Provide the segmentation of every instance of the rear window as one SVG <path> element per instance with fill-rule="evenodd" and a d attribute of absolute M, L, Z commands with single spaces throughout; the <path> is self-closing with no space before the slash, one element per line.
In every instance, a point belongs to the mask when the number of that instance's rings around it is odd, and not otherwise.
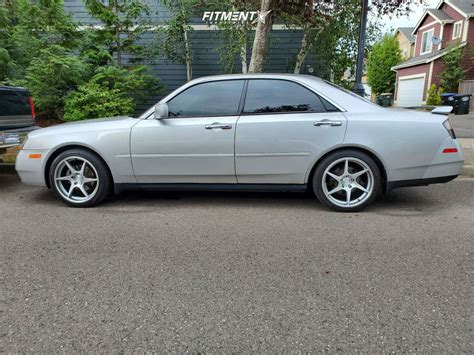
<path fill-rule="evenodd" d="M 31 111 L 29 101 L 29 96 L 28 92 L 21 90 L 16 91 L 12 90 L 0 90 L 0 116 L 12 116 L 27 115 L 31 115 Z"/>
<path fill-rule="evenodd" d="M 284 113 L 319 112 L 338 111 L 336 107 L 320 97 L 315 93 L 300 85 L 291 81 L 275 79 L 254 79 L 249 81 L 245 104 L 243 112 L 247 114 Z"/>

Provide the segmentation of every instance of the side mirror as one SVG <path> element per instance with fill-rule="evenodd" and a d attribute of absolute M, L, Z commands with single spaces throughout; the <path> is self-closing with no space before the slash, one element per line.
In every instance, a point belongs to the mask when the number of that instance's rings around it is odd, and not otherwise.
<path fill-rule="evenodd" d="M 168 106 L 167 103 L 160 103 L 155 106 L 154 117 L 155 119 L 159 120 L 164 118 L 168 118 L 169 116 Z"/>

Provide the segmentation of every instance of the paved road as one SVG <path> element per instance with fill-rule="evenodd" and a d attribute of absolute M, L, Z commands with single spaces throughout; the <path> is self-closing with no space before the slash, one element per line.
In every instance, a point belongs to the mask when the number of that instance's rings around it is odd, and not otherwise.
<path fill-rule="evenodd" d="M 327 211 L 310 197 L 292 194 L 220 194 L 214 193 L 130 194 L 93 209 L 67 209 L 46 190 L 22 186 L 14 176 L 0 176 L 0 234 L 1 296 L 2 300 L 0 350 L 10 352 L 106 352 L 154 350 L 160 352 L 272 352 L 305 351 L 458 353 L 473 351 L 472 290 L 474 219 L 474 180 L 457 180 L 445 185 L 399 190 L 363 213 L 340 214 Z"/>

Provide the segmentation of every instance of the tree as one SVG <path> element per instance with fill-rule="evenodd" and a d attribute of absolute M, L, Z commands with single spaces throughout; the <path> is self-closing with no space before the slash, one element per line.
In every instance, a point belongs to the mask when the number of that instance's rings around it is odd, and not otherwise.
<path fill-rule="evenodd" d="M 186 75 L 189 82 L 192 78 L 192 53 L 190 37 L 190 33 L 193 29 L 189 24 L 190 19 L 197 6 L 202 2 L 198 0 L 182 0 L 178 1 L 172 0 L 162 0 L 160 1 L 173 12 L 174 16 L 166 22 L 165 26 L 160 27 L 154 41 L 154 47 L 150 53 L 154 55 L 162 53 L 169 59 L 186 65 Z"/>
<path fill-rule="evenodd" d="M 428 91 L 427 101 L 427 105 L 438 106 L 436 105 L 441 105 L 442 100 L 441 99 L 441 94 L 443 93 L 443 89 L 441 87 L 437 90 L 436 84 L 432 84 L 429 90 Z"/>
<path fill-rule="evenodd" d="M 123 66 L 123 52 L 139 58 L 143 51 L 143 47 L 138 45 L 136 41 L 149 27 L 149 22 L 145 19 L 145 15 L 149 15 L 149 8 L 146 4 L 139 0 L 85 0 L 86 8 L 90 15 L 102 22 L 103 28 L 97 29 L 93 29 L 98 43 L 106 45 L 111 56 L 115 56 L 118 66 Z"/>
<path fill-rule="evenodd" d="M 67 49 L 75 48 L 79 37 L 76 23 L 72 20 L 71 16 L 64 11 L 62 0 L 38 0 L 34 2 L 27 0 L 0 1 L 0 49 L 1 63 L 8 59 L 7 65 L 3 64 L 3 68 L 0 80 L 12 80 L 23 78 L 27 68 L 40 51 L 50 46 L 61 46 Z"/>
<path fill-rule="evenodd" d="M 266 16 L 265 22 L 258 22 L 256 30 L 252 49 L 252 53 L 249 71 L 254 72 L 259 72 L 263 71 L 263 65 L 267 54 L 269 37 L 268 35 L 276 18 L 284 14 L 288 14 L 298 16 L 298 14 L 304 18 L 307 17 L 311 10 L 307 0 L 260 0 L 260 11 L 264 13 L 271 10 L 271 14 Z M 410 6 L 406 1 L 402 0 L 387 1 L 383 0 L 373 0 L 371 4 L 371 10 L 379 14 L 385 14 L 400 15 L 410 11 Z M 307 37 L 303 37 L 302 48 L 308 45 L 304 42 Z"/>
<path fill-rule="evenodd" d="M 369 55 L 367 65 L 368 82 L 375 94 L 388 93 L 393 93 L 396 78 L 396 74 L 391 68 L 401 62 L 402 57 L 398 42 L 394 36 L 389 35 L 385 35 L 381 42 L 375 44 L 372 49 Z"/>
<path fill-rule="evenodd" d="M 26 71 L 26 77 L 24 81 L 19 81 L 23 86 L 28 87 L 31 92 L 35 102 L 36 107 L 39 112 L 52 114 L 58 118 L 62 118 L 64 110 L 64 104 L 66 95 L 77 88 L 90 74 L 90 68 L 85 64 L 75 55 L 59 45 L 54 45 L 41 50 L 38 56 L 32 60 L 31 64 Z"/>
<path fill-rule="evenodd" d="M 458 47 L 457 48 L 455 44 L 451 49 L 443 58 L 443 70 L 440 75 L 441 85 L 447 93 L 448 92 L 457 93 L 458 91 L 460 82 L 463 80 L 467 71 L 461 67 L 460 62 L 464 54 L 464 51 L 462 47 Z"/>

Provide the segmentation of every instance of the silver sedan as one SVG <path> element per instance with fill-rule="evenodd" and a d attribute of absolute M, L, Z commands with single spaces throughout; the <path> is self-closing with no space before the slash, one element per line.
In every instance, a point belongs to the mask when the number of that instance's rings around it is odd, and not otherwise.
<path fill-rule="evenodd" d="M 182 190 L 186 189 L 227 190 L 305 191 L 311 189 L 322 203 L 338 211 L 357 211 L 368 205 L 380 194 L 398 187 L 424 185 L 450 181 L 460 173 L 463 165 L 463 153 L 446 116 L 451 108 L 440 107 L 429 113 L 381 108 L 364 99 L 321 79 L 310 76 L 279 74 L 208 76 L 191 81 L 170 94 L 138 118 L 123 117 L 70 123 L 31 132 L 17 159 L 16 168 L 24 183 L 51 188 L 57 196 L 69 206 L 86 207 L 97 205 L 111 194 L 130 189 Z"/>

